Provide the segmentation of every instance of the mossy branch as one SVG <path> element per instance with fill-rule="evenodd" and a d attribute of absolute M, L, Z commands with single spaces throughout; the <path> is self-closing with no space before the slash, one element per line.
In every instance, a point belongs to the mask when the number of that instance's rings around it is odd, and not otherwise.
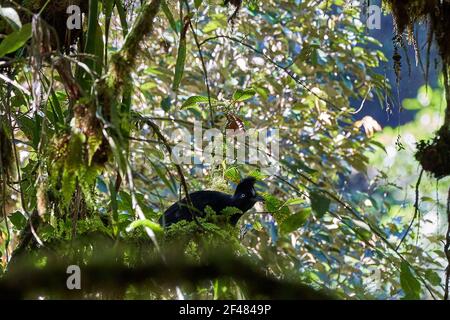
<path fill-rule="evenodd" d="M 121 296 L 131 284 L 140 285 L 172 286 L 181 284 L 188 285 L 201 285 L 205 281 L 218 278 L 232 278 L 240 284 L 249 298 L 289 299 L 312 300 L 328 300 L 333 298 L 329 293 L 323 290 L 317 290 L 303 284 L 275 278 L 266 275 L 263 271 L 241 258 L 222 253 L 209 256 L 203 262 L 195 263 L 178 255 L 173 255 L 164 261 L 158 259 L 134 266 L 118 263 L 117 260 L 101 259 L 80 267 L 81 273 L 81 290 L 68 290 L 66 286 L 67 275 L 66 270 L 71 261 L 52 263 L 43 268 L 31 267 L 27 264 L 19 265 L 7 275 L 0 280 L 0 298 L 16 299 L 33 298 L 29 295 L 38 292 L 45 295 L 47 293 L 59 297 L 81 298 L 95 293 L 108 294 L 112 289 Z"/>

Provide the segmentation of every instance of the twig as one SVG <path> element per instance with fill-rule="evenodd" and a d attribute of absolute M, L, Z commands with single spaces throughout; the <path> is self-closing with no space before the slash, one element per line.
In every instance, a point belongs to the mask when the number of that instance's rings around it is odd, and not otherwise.
<path fill-rule="evenodd" d="M 411 229 L 413 224 L 420 212 L 419 209 L 419 189 L 422 177 L 424 170 L 422 169 L 419 175 L 419 177 L 416 184 L 415 191 L 415 201 L 414 206 L 415 212 L 414 210 L 414 215 L 406 231 L 405 232 L 396 248 L 396 250 L 398 250 L 408 234 Z"/>
<path fill-rule="evenodd" d="M 209 109 L 210 109 L 210 125 L 213 126 L 214 124 L 214 116 L 213 109 L 211 101 L 211 97 L 209 81 L 208 74 L 201 47 L 197 35 L 193 26 L 191 20 L 189 20 L 189 24 L 199 53 L 199 57 L 201 61 L 207 92 Z M 188 14 L 190 13 L 190 9 L 189 6 L 188 1 L 184 1 L 187 8 Z"/>
<path fill-rule="evenodd" d="M 397 250 L 395 246 L 388 241 L 370 222 L 364 220 L 358 212 L 350 205 L 345 202 L 335 195 L 328 191 L 320 188 L 319 191 L 341 205 L 347 211 L 358 220 L 366 224 L 369 228 L 382 242 L 386 244 L 388 248 L 392 250 L 401 260 L 408 264 L 411 269 L 414 270 L 419 280 L 423 283 L 425 287 L 434 300 L 436 298 L 433 292 L 425 280 L 415 269 L 410 262 L 406 260 L 402 254 Z M 297 172 L 295 173 L 317 187 L 320 186 L 305 174 L 301 172 Z M 293 184 L 288 183 L 288 185 L 300 195 L 306 194 Z M 276 176 L 280 181 L 288 182 L 281 177 Z M 305 186 L 308 190 L 311 188 Z"/>

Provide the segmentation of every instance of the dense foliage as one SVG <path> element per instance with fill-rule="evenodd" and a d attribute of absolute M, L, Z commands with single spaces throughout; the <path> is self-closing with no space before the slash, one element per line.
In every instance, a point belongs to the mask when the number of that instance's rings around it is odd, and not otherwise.
<path fill-rule="evenodd" d="M 30 1 L 2 4 L 0 32 L 5 35 L 0 44 L 0 91 L 1 203 L 0 246 L 4 284 L 21 278 L 22 265 L 33 264 L 36 276 L 70 264 L 82 265 L 91 273 L 90 280 L 117 287 L 110 291 L 98 284 L 80 294 L 92 298 L 189 298 L 316 297 L 322 294 L 345 299 L 392 298 L 442 298 L 444 294 L 444 275 L 447 262 L 443 246 L 447 208 L 448 177 L 438 182 L 422 172 L 414 156 L 417 141 L 429 138 L 443 124 L 445 80 L 441 79 L 441 88 L 421 88 L 416 99 L 403 101 L 403 108 L 420 110 L 413 123 L 374 134 L 382 129 L 374 118 L 359 116 L 366 100 L 376 100 L 383 109 L 396 100 L 384 76 L 373 71 L 391 58 L 383 55 L 380 42 L 368 35 L 361 11 L 365 4 L 350 5 L 344 1 L 217 1 L 136 1 L 90 0 L 88 5 L 76 1 L 85 15 L 81 30 L 69 31 L 66 27 L 68 1 Z M 237 163 L 231 159 L 210 163 L 176 164 L 169 155 L 200 124 L 225 135 L 227 129 L 252 130 L 279 129 L 279 162 L 269 156 L 267 163 Z M 248 175 L 258 178 L 257 189 L 265 197 L 265 203 L 244 216 L 235 229 L 211 212 L 196 222 L 182 222 L 164 231 L 157 222 L 164 210 L 189 192 L 203 188 L 231 193 L 240 179 Z M 42 288 L 20 288 L 19 297 L 59 297 L 69 294 L 45 282 Z M 119 269 L 146 271 L 147 276 L 126 276 Z M 256 283 L 266 281 L 275 289 L 266 291 Z M 433 225 L 432 233 L 423 225 Z M 200 147 L 209 145 L 206 137 Z"/>

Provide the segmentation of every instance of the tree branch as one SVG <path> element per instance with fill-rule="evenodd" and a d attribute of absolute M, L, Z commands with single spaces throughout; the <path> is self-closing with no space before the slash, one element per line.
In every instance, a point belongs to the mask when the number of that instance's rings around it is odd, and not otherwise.
<path fill-rule="evenodd" d="M 448 265 L 446 270 L 445 283 L 444 300 L 448 300 L 449 298 L 449 292 L 450 272 L 450 187 L 448 191 L 447 206 L 447 215 L 448 227 L 446 235 L 446 242 L 444 247 L 444 251 L 448 261 Z"/>
<path fill-rule="evenodd" d="M 244 290 L 248 298 L 290 299 L 313 300 L 325 300 L 334 299 L 331 295 L 323 290 L 316 290 L 304 284 L 269 277 L 260 269 L 240 258 L 223 253 L 210 256 L 202 262 L 198 263 L 174 255 L 170 260 L 166 262 L 159 259 L 134 266 L 118 263 L 116 259 L 96 261 L 80 267 L 81 271 L 81 290 L 68 290 L 66 286 L 67 277 L 66 268 L 73 263 L 68 261 L 49 264 L 43 268 L 31 267 L 25 264 L 9 273 L 0 280 L 0 299 L 17 299 L 30 298 L 33 293 L 58 295 L 82 298 L 87 296 L 91 293 L 108 293 L 113 289 L 117 292 L 124 292 L 129 285 L 140 285 L 144 284 L 160 286 L 168 286 L 185 284 L 196 285 L 202 285 L 205 281 L 218 278 L 229 277 L 237 281 Z"/>

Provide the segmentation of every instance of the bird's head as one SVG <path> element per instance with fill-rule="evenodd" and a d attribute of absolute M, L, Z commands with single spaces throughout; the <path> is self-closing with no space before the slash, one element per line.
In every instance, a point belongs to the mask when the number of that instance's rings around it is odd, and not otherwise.
<path fill-rule="evenodd" d="M 247 177 L 240 182 L 237 187 L 233 198 L 235 206 L 244 212 L 248 210 L 253 207 L 256 202 L 260 201 L 264 201 L 264 198 L 258 195 L 257 194 L 254 185 L 257 180 L 253 177 Z"/>

